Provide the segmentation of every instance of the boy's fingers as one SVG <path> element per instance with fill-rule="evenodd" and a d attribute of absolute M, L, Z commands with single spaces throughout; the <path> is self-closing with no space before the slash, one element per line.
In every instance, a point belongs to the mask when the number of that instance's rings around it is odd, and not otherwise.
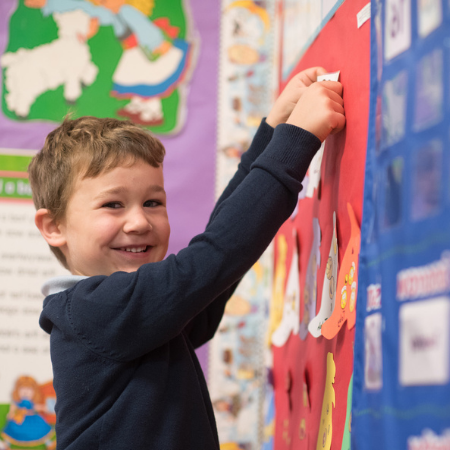
<path fill-rule="evenodd" d="M 345 126 L 346 120 L 344 115 L 342 114 L 335 114 L 334 121 L 335 119 L 335 125 L 333 128 L 333 129 L 330 134 L 335 134 L 341 131 L 342 131 Z"/>
<path fill-rule="evenodd" d="M 317 76 L 320 75 L 327 73 L 327 72 L 324 68 L 320 67 L 314 67 L 307 69 L 297 74 L 294 78 L 296 78 L 301 84 L 305 86 L 309 86 L 313 83 L 317 81 Z"/>
<path fill-rule="evenodd" d="M 337 103 L 342 106 L 344 105 L 344 101 L 343 99 L 340 95 L 335 92 L 331 90 L 327 90 L 326 93 L 326 94 L 332 101 Z"/>
<path fill-rule="evenodd" d="M 340 82 L 330 81 L 322 81 L 321 80 L 320 85 L 335 92 L 341 96 L 342 96 L 342 92 L 343 90 L 342 85 Z"/>
<path fill-rule="evenodd" d="M 340 114 L 345 115 L 345 113 L 344 109 L 342 105 L 336 102 L 332 101 L 330 104 L 331 108 L 336 112 Z"/>
<path fill-rule="evenodd" d="M 317 80 L 317 76 L 324 75 L 328 73 L 328 72 L 325 68 L 318 66 L 320 67 L 315 67 L 316 71 L 316 78 Z"/>

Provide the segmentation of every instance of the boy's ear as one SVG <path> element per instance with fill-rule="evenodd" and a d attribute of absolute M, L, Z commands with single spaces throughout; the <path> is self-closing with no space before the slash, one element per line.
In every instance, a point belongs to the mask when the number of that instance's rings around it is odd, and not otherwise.
<path fill-rule="evenodd" d="M 41 208 L 36 211 L 35 218 L 35 223 L 40 232 L 49 245 L 53 247 L 61 247 L 66 244 L 65 236 L 60 225 L 54 218 L 51 214 L 48 209 Z"/>

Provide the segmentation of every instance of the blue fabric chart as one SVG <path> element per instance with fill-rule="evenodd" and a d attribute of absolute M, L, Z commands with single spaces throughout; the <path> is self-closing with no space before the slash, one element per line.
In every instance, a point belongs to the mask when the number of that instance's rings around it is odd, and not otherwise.
<path fill-rule="evenodd" d="M 371 6 L 371 93 L 359 273 L 358 306 L 355 341 L 353 409 L 352 414 L 352 450 L 450 448 L 450 387 L 449 383 L 450 263 L 449 255 L 450 245 L 450 100 L 450 2 L 439 0 L 373 0 Z"/>

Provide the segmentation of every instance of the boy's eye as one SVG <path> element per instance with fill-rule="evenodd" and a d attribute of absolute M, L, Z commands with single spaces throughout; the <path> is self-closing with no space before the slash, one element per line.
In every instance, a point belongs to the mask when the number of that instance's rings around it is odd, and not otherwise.
<path fill-rule="evenodd" d="M 117 209 L 121 207 L 122 206 L 120 202 L 110 202 L 103 204 L 102 207 L 109 208 Z"/>
<path fill-rule="evenodd" d="M 149 200 L 144 203 L 144 207 L 156 207 L 162 204 L 160 203 L 162 202 L 155 200 Z"/>

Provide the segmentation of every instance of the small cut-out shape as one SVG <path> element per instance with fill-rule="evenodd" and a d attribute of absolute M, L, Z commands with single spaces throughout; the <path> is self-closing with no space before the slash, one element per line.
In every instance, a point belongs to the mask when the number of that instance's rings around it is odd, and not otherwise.
<path fill-rule="evenodd" d="M 320 265 L 320 248 L 321 234 L 318 218 L 313 218 L 313 241 L 308 264 L 305 282 L 304 295 L 303 317 L 300 326 L 300 338 L 304 341 L 308 333 L 308 326 L 311 319 L 315 315 L 316 309 L 317 287 L 317 270 Z"/>
<path fill-rule="evenodd" d="M 305 408 L 309 408 L 309 401 L 308 386 L 306 382 L 304 382 L 303 385 L 303 405 Z"/>
<path fill-rule="evenodd" d="M 288 419 L 285 419 L 283 422 L 283 429 L 282 438 L 288 446 L 291 442 L 290 428 Z"/>
<path fill-rule="evenodd" d="M 270 308 L 269 327 L 268 338 L 267 342 L 270 347 L 272 340 L 272 334 L 278 327 L 282 319 L 284 299 L 284 292 L 286 276 L 286 260 L 288 247 L 286 237 L 281 233 L 277 238 L 277 242 L 278 246 L 277 251 L 278 255 L 275 271 L 272 295 Z"/>
<path fill-rule="evenodd" d="M 317 80 L 318 82 L 323 81 L 339 81 L 340 71 L 336 71 L 336 72 L 329 73 L 317 76 Z"/>
<path fill-rule="evenodd" d="M 333 354 L 329 352 L 327 355 L 327 371 L 321 416 L 318 436 L 317 441 L 316 450 L 330 450 L 332 438 L 332 407 L 335 407 L 335 391 L 333 385 L 335 380 L 336 368 L 333 357 Z"/>
<path fill-rule="evenodd" d="M 306 422 L 304 418 L 302 418 L 300 422 L 299 431 L 299 438 L 300 440 L 304 440 L 306 437 Z"/>
<path fill-rule="evenodd" d="M 349 384 L 348 390 L 347 401 L 346 419 L 344 429 L 344 434 L 343 436 L 341 450 L 351 450 L 351 420 L 352 414 L 351 416 L 352 403 L 353 381 L 353 373 L 352 375 Z"/>
<path fill-rule="evenodd" d="M 334 211 L 333 216 L 333 234 L 326 269 L 322 291 L 321 304 L 319 312 L 311 321 L 308 326 L 308 329 L 312 336 L 316 338 L 322 334 L 321 330 L 323 325 L 332 314 L 335 304 L 338 260 L 338 246 L 336 228 L 336 214 Z"/>
<path fill-rule="evenodd" d="M 325 338 L 330 339 L 334 338 L 346 321 L 349 330 L 354 327 L 356 318 L 357 284 L 358 280 L 358 265 L 360 249 L 360 228 L 356 219 L 352 206 L 347 202 L 347 208 L 351 230 L 350 239 L 345 250 L 339 272 L 337 287 L 338 297 L 331 316 L 322 326 L 322 334 Z"/>
<path fill-rule="evenodd" d="M 299 323 L 300 311 L 300 286 L 298 261 L 297 234 L 294 228 L 293 234 L 295 243 L 293 253 L 288 279 L 284 298 L 283 317 L 278 327 L 272 335 L 272 344 L 279 347 L 283 346 L 287 341 L 291 333 L 298 334 L 300 325 Z"/>
<path fill-rule="evenodd" d="M 310 164 L 307 175 L 308 177 L 308 182 L 306 190 L 306 197 L 311 198 L 313 197 L 314 191 L 318 188 L 321 176 L 321 167 L 325 145 L 325 140 L 320 148 L 314 156 Z"/>

